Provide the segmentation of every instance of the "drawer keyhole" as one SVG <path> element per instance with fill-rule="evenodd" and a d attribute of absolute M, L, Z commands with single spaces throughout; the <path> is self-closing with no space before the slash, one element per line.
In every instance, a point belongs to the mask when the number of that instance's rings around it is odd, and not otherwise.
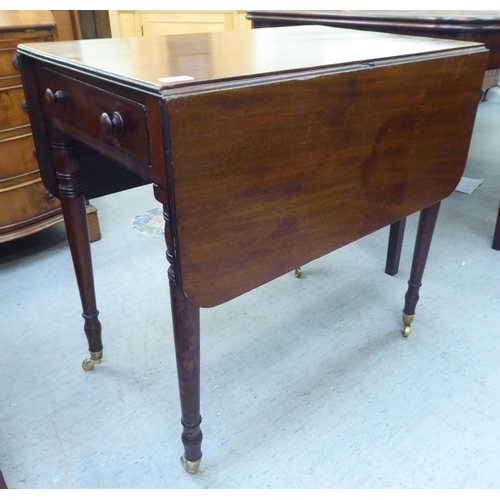
<path fill-rule="evenodd" d="M 124 125 L 123 120 L 121 116 L 118 112 L 113 112 L 111 119 L 108 114 L 104 112 L 101 114 L 100 121 L 100 132 L 102 137 L 109 139 L 115 136 L 119 136 L 123 135 L 124 131 Z"/>
<path fill-rule="evenodd" d="M 47 88 L 45 92 L 45 99 L 48 106 L 52 108 L 63 103 L 63 93 L 60 89 L 54 93 L 52 91 L 50 88 Z"/>

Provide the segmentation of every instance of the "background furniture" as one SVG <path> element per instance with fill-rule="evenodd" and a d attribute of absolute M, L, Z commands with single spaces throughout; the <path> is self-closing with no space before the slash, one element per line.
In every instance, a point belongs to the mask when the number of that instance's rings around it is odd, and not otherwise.
<path fill-rule="evenodd" d="M 50 10 L 56 22 L 59 38 L 60 41 L 69 40 L 104 38 L 111 38 L 111 32 L 109 15 L 109 11 L 105 10 Z"/>
<path fill-rule="evenodd" d="M 298 25 L 309 24 L 317 24 L 354 29 L 427 37 L 475 41 L 483 43 L 491 51 L 483 84 L 483 91 L 499 84 L 500 64 L 500 11 L 457 10 L 433 11 L 384 10 L 366 11 L 361 10 L 325 11 L 259 11 L 249 10 L 247 17 L 251 21 L 254 28 Z"/>
<path fill-rule="evenodd" d="M 24 96 L 16 53 L 16 45 L 21 42 L 37 42 L 58 40 L 58 34 L 54 20 L 49 11 L 0 11 L 0 243 L 31 234 L 63 221 L 60 203 L 44 186 L 40 177 L 31 131 L 27 107 Z M 89 221 L 89 235 L 92 242 L 101 238 L 96 208 L 88 205 L 87 210 Z"/>
<path fill-rule="evenodd" d="M 366 30 L 409 35 L 483 42 L 490 52 L 482 88 L 484 99 L 488 89 L 498 85 L 500 72 L 500 11 L 451 10 L 443 11 L 396 11 L 390 10 L 360 11 L 261 11 L 248 11 L 247 19 L 251 20 L 254 28 L 316 24 L 362 30 Z M 385 271 L 392 276 L 398 272 L 400 254 L 406 221 L 402 220 L 391 227 L 388 256 Z M 500 251 L 500 205 L 491 248 Z"/>
<path fill-rule="evenodd" d="M 251 22 L 246 19 L 246 11 L 238 10 L 132 10 L 110 10 L 109 15 L 112 37 L 121 37 L 164 35 L 239 30 L 251 28 Z"/>
<path fill-rule="evenodd" d="M 82 39 L 108 38 L 112 36 L 110 24 L 109 11 L 103 10 L 78 10 L 77 13 Z"/>
<path fill-rule="evenodd" d="M 78 40 L 83 38 L 79 20 L 78 11 L 74 10 L 51 10 L 50 12 L 56 24 L 59 41 L 63 41 Z"/>
<path fill-rule="evenodd" d="M 421 210 L 414 257 L 403 313 L 404 335 L 408 336 L 418 300 L 421 281 L 441 200 L 454 190 L 464 169 L 488 53 L 480 43 L 433 40 L 315 26 L 300 26 L 291 28 L 122 39 L 92 40 L 78 43 L 21 45 L 18 50 L 41 171 L 46 186 L 60 197 L 83 307 L 84 327 L 91 357 L 82 364 L 88 371 L 101 362 L 103 351 L 89 244 L 85 234 L 84 181 L 89 165 L 79 154 L 78 141 L 114 160 L 118 167 L 154 183 L 154 197 L 163 205 L 171 303 L 182 415 L 184 455 L 181 462 L 187 471 L 195 473 L 201 460 L 200 371 L 200 307 L 215 307 L 406 216 Z M 101 171 L 107 167 L 104 156 Z"/>

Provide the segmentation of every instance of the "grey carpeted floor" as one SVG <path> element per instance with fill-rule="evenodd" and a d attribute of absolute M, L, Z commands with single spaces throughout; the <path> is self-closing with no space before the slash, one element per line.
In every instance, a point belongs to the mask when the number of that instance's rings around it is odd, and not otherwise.
<path fill-rule="evenodd" d="M 291 273 L 217 308 L 202 310 L 202 372 L 203 458 L 198 475 L 189 475 L 181 469 L 180 415 L 163 236 L 138 231 L 131 223 L 134 218 L 158 207 L 148 186 L 92 201 L 98 209 L 103 239 L 92 244 L 97 293 L 105 348 L 105 361 L 90 373 L 80 367 L 87 351 L 79 301 L 63 225 L 0 246 L 0 469 L 11 488 L 500 488 L 500 334 L 500 253 L 490 248 L 500 197 L 500 104 L 494 94 L 480 104 L 465 176 L 485 180 L 471 195 L 454 192 L 442 205 L 410 338 L 401 336 L 401 311 L 410 268 L 417 216 L 408 219 L 400 271 L 394 278 L 383 273 L 388 231 L 382 230 L 303 267 L 301 280 Z"/>

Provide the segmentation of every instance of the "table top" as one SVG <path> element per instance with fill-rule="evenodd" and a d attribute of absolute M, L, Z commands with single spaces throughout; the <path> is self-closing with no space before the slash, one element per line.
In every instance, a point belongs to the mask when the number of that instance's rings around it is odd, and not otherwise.
<path fill-rule="evenodd" d="M 254 11 L 247 11 L 247 18 L 251 20 L 256 27 L 283 26 L 311 24 L 318 24 L 334 27 L 425 37 L 462 40 L 482 42 L 490 51 L 489 60 L 487 69 L 496 69 L 500 67 L 500 11 L 486 10 L 439 10 L 425 11 L 364 10 L 318 10 L 312 11 L 304 10 L 286 11 L 282 10 Z"/>
<path fill-rule="evenodd" d="M 26 75 L 28 106 L 37 142 L 47 141 L 41 122 L 51 123 L 107 154 L 116 146 L 124 166 L 134 152 L 137 158 L 151 158 L 151 172 L 157 173 L 155 194 L 168 213 L 176 287 L 193 305 L 210 308 L 234 298 L 357 239 L 444 199 L 453 191 L 463 173 L 488 53 L 482 43 L 431 39 L 316 26 L 299 26 L 261 30 L 125 39 L 94 40 L 18 46 L 22 72 Z M 126 132 L 116 140 L 102 137 L 96 132 L 101 112 L 112 102 L 122 109 Z M 63 107 L 31 106 L 31 102 L 45 102 L 46 88 L 63 89 Z M 183 76 L 193 79 L 168 82 L 159 79 Z"/>
<path fill-rule="evenodd" d="M 366 32 L 313 25 L 259 30 L 113 39 L 86 40 L 52 43 L 42 43 L 21 45 L 18 50 L 43 60 L 56 61 L 58 65 L 133 84 L 139 88 L 160 91 L 188 86 L 243 79 L 289 72 L 338 66 L 371 63 L 375 61 L 392 60 L 414 56 L 435 55 L 442 52 L 469 49 L 474 46 L 481 51 L 481 44 L 449 40 L 431 40 L 421 37 L 413 37 L 371 32 Z"/>

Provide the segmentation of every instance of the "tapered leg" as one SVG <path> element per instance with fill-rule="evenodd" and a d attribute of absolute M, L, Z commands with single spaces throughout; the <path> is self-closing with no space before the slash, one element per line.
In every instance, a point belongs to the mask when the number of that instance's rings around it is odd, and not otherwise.
<path fill-rule="evenodd" d="M 56 173 L 59 183 L 59 193 L 67 234 L 83 310 L 84 329 L 88 342 L 91 357 L 83 362 L 83 370 L 92 370 L 95 364 L 100 363 L 102 356 L 101 326 L 98 317 L 95 294 L 90 245 L 85 202 L 78 163 L 75 148 L 76 142 L 58 131 L 54 131 L 51 138 L 51 142 Z"/>
<path fill-rule="evenodd" d="M 403 336 L 408 337 L 411 328 L 410 326 L 415 314 L 416 305 L 419 299 L 419 290 L 427 259 L 437 218 L 440 206 L 439 202 L 421 211 L 419 221 L 411 271 L 407 292 L 405 295 L 405 306 L 403 312 L 403 321 L 404 325 Z"/>
<path fill-rule="evenodd" d="M 385 272 L 392 277 L 398 273 L 402 246 L 404 235 L 406 222 L 406 218 L 404 218 L 390 225 L 390 229 L 386 265 Z"/>
<path fill-rule="evenodd" d="M 177 367 L 180 395 L 182 417 L 181 422 L 183 426 L 182 439 L 185 451 L 181 461 L 185 469 L 191 473 L 195 473 L 198 469 L 202 455 L 201 451 L 202 433 L 200 429 L 201 420 L 200 411 L 200 322 L 199 308 L 188 303 L 177 291 L 175 283 L 170 279 L 170 291 Z"/>
<path fill-rule="evenodd" d="M 177 291 L 173 266 L 170 266 L 168 273 L 169 281 L 175 347 L 182 417 L 181 422 L 183 426 L 182 441 L 185 453 L 181 458 L 181 462 L 185 470 L 190 473 L 196 473 L 199 467 L 202 456 L 201 447 L 202 440 L 200 406 L 200 315 L 199 308 L 186 301 Z M 165 237 L 167 244 L 167 259 L 172 263 L 169 219 L 166 209 L 164 213 L 165 223 Z"/>
<path fill-rule="evenodd" d="M 1 470 L 0 472 L 0 489 L 7 489 L 7 486 L 4 479 Z"/>
<path fill-rule="evenodd" d="M 496 250 L 500 250 L 500 205 L 498 213 L 495 230 L 493 239 L 492 248 Z"/>

